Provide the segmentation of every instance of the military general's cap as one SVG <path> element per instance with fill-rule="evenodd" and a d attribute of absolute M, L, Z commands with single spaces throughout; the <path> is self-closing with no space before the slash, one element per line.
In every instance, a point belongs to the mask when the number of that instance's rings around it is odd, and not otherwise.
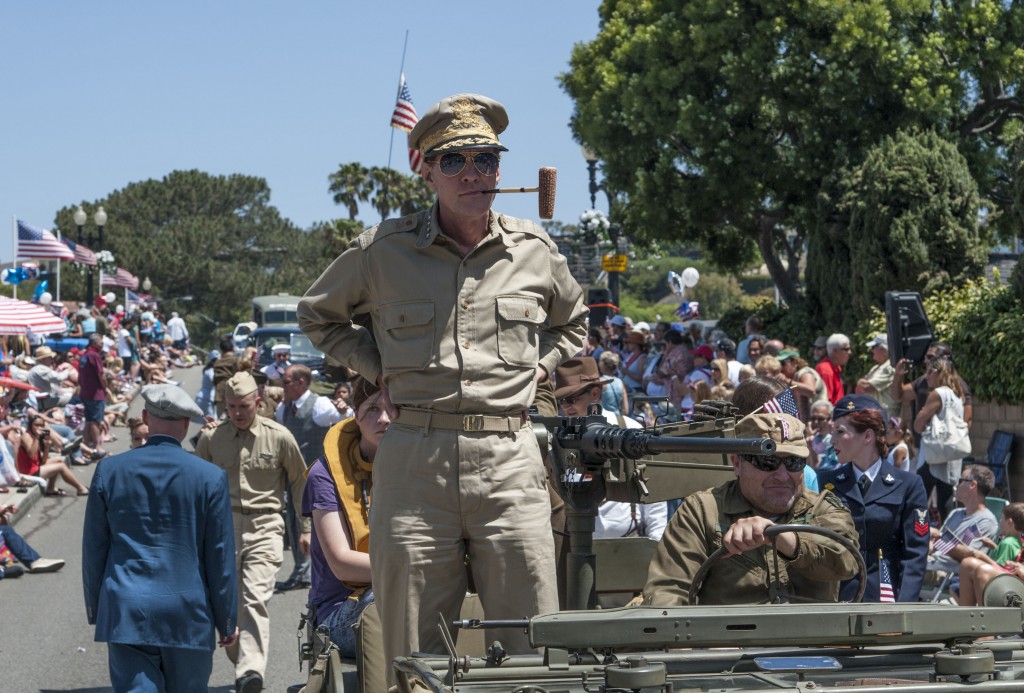
<path fill-rule="evenodd" d="M 739 420 L 735 425 L 735 434 L 736 438 L 756 439 L 761 438 L 773 440 L 776 444 L 775 457 L 797 456 L 805 458 L 809 457 L 810 452 L 806 440 L 804 424 L 797 418 L 787 414 L 767 413 L 758 412 L 748 415 Z"/>
<path fill-rule="evenodd" d="M 237 398 L 241 398 L 257 391 L 257 383 L 251 374 L 246 371 L 241 371 L 232 376 L 227 382 L 227 387 L 231 396 Z"/>
<path fill-rule="evenodd" d="M 410 132 L 408 138 L 409 148 L 421 151 L 425 157 L 452 151 L 474 149 L 496 149 L 507 151 L 498 139 L 498 135 L 505 130 L 509 122 L 505 107 L 499 102 L 479 94 L 458 94 L 444 99 L 428 109 Z"/>
<path fill-rule="evenodd" d="M 180 386 L 166 384 L 146 385 L 141 391 L 145 410 L 151 415 L 161 419 L 174 420 L 190 419 L 203 416 L 204 412 Z"/>

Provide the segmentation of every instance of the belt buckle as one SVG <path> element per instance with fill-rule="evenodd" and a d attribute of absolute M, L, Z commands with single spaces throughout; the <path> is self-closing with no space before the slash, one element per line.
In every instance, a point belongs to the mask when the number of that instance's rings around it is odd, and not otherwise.
<path fill-rule="evenodd" d="M 483 415 L 463 415 L 462 430 L 468 432 L 479 432 L 484 430 L 485 423 Z"/>

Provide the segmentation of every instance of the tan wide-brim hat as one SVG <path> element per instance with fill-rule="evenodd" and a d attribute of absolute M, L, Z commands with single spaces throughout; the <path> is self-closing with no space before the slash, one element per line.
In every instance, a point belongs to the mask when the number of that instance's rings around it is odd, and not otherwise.
<path fill-rule="evenodd" d="M 42 345 L 36 349 L 34 356 L 37 360 L 50 357 L 56 357 L 56 352 L 48 346 Z"/>
<path fill-rule="evenodd" d="M 566 361 L 560 366 L 555 369 L 555 377 L 556 389 L 554 393 L 556 400 L 572 395 L 595 385 L 603 385 L 612 382 L 611 379 L 601 379 L 596 361 L 591 357 L 578 357 Z"/>

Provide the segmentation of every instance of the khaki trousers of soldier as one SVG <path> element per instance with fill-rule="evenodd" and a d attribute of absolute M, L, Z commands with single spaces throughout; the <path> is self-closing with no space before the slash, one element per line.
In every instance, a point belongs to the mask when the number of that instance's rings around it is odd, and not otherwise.
<path fill-rule="evenodd" d="M 283 561 L 283 543 L 284 521 L 280 513 L 249 515 L 233 512 L 234 535 L 236 550 L 235 562 L 238 578 L 238 617 L 239 637 L 236 644 L 226 649 L 229 658 L 235 666 L 236 679 L 251 671 L 264 677 L 269 647 L 270 624 L 267 604 L 273 593 L 277 573 Z"/>
<path fill-rule="evenodd" d="M 439 614 L 448 622 L 457 619 L 467 586 L 466 555 L 487 619 L 513 619 L 554 612 L 558 608 L 554 555 L 550 521 L 551 505 L 545 470 L 534 434 L 528 426 L 515 433 L 466 433 L 434 429 L 427 431 L 393 421 L 375 457 L 373 498 L 370 516 L 370 554 L 375 598 L 381 617 L 389 681 L 395 682 L 389 665 L 393 658 L 414 652 L 445 653 L 438 629 Z M 522 629 L 502 629 L 487 633 L 487 643 L 498 638 L 509 653 L 530 652 L 528 640 Z"/>

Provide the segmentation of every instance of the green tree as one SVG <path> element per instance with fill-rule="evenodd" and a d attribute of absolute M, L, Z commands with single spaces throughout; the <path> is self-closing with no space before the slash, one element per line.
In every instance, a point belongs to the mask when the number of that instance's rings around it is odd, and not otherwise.
<path fill-rule="evenodd" d="M 594 41 L 577 45 L 561 84 L 577 104 L 571 125 L 577 137 L 602 158 L 608 187 L 625 195 L 627 227 L 640 236 L 673 238 L 683 233 L 702 242 L 715 262 L 734 269 L 758 251 L 786 301 L 800 301 L 799 262 L 805 246 L 821 242 L 814 235 L 822 216 L 833 215 L 828 188 L 838 170 L 861 163 L 870 147 L 886 136 L 915 125 L 959 138 L 985 195 L 1010 189 L 1007 177 L 995 174 L 1005 154 L 1000 137 L 1007 124 L 1024 114 L 1018 88 L 1024 71 L 1024 4 L 997 0 L 953 0 L 941 3 L 919 0 L 832 0 L 825 2 L 710 0 L 608 0 L 601 5 L 601 30 Z"/>
<path fill-rule="evenodd" d="M 933 132 L 900 132 L 870 149 L 863 163 L 844 172 L 841 187 L 843 192 L 836 221 L 824 231 L 818 249 L 828 246 L 829 262 L 809 262 L 808 279 L 828 325 L 847 332 L 869 315 L 873 307 L 884 305 L 885 291 L 895 289 L 928 293 L 980 276 L 987 258 L 987 246 L 978 221 L 979 197 L 976 184 L 956 147 Z M 847 277 L 848 281 L 837 284 L 836 277 Z"/>
<path fill-rule="evenodd" d="M 255 295 L 280 292 L 302 293 L 323 267 L 323 262 L 313 266 L 304 260 L 310 255 L 308 234 L 281 217 L 277 209 L 269 204 L 270 190 L 265 179 L 241 175 L 215 176 L 194 170 L 172 172 L 161 180 L 149 180 L 130 184 L 95 203 L 82 203 L 90 217 L 100 203 L 108 213 L 104 246 L 112 252 L 118 265 L 138 276 L 151 278 L 154 294 L 169 300 L 191 295 L 192 301 L 181 306 L 188 312 L 206 314 L 226 328 L 247 314 L 249 299 Z M 70 205 L 59 211 L 55 220 L 61 229 L 75 229 L 72 215 L 77 205 Z M 85 291 L 74 286 L 83 280 L 73 276 L 64 294 L 83 296 Z"/>
<path fill-rule="evenodd" d="M 349 220 L 355 220 L 359 212 L 359 203 L 369 203 L 382 220 L 395 212 L 404 215 L 429 207 L 434 194 L 419 175 L 406 175 L 387 167 L 367 167 L 355 162 L 340 165 L 338 171 L 329 175 L 329 189 L 335 202 L 345 207 L 349 215 Z"/>

